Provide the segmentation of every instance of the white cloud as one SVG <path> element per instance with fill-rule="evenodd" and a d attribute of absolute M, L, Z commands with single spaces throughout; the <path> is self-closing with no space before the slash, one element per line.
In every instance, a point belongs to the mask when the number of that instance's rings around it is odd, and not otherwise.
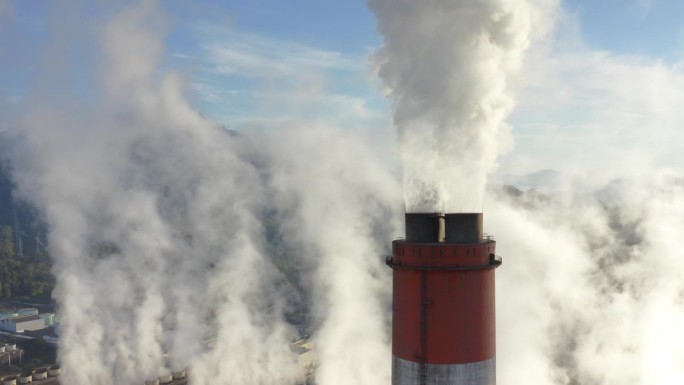
<path fill-rule="evenodd" d="M 203 50 L 202 60 L 212 73 L 238 75 L 252 78 L 297 77 L 307 71 L 320 71 L 335 70 L 356 71 L 361 69 L 364 61 L 359 58 L 351 58 L 338 51 L 325 50 L 286 40 L 272 38 L 230 29 L 219 25 L 209 24 L 200 24 L 197 28 L 205 42 L 202 46 Z"/>
<path fill-rule="evenodd" d="M 380 98 L 379 92 L 374 93 L 366 72 L 367 58 L 363 56 L 353 57 L 338 51 L 318 48 L 292 41 L 236 30 L 220 24 L 202 23 L 194 25 L 196 33 L 201 42 L 199 52 L 180 52 L 173 54 L 176 58 L 198 64 L 201 70 L 193 80 L 192 89 L 211 117 L 230 127 L 249 127 L 256 123 L 270 126 L 295 121 L 314 121 L 336 126 L 376 125 L 381 118 L 371 103 Z"/>
<path fill-rule="evenodd" d="M 620 175 L 647 172 L 653 167 L 684 167 L 684 161 L 680 155 L 684 138 L 680 128 L 684 117 L 684 71 L 679 66 L 665 63 L 658 59 L 640 56 L 630 56 L 592 50 L 580 44 L 568 48 L 558 43 L 553 49 L 537 49 L 526 63 L 524 72 L 528 78 L 527 86 L 519 95 L 517 107 L 512 119 L 517 149 L 502 159 L 508 173 L 518 167 L 528 167 L 522 172 L 548 168 L 613 177 Z"/>
<path fill-rule="evenodd" d="M 374 129 L 384 135 L 391 135 L 391 123 L 387 117 L 381 114 L 368 105 L 368 100 L 343 94 L 315 93 L 307 95 L 304 90 L 299 94 L 287 91 L 279 92 L 253 95 L 268 104 L 279 107 L 271 109 L 258 109 L 254 111 L 241 111 L 225 103 L 225 107 L 221 109 L 221 115 L 213 117 L 227 127 L 234 129 L 246 127 L 275 127 L 291 125 L 293 121 L 303 121 L 323 123 L 338 127 Z M 393 139 L 388 137 L 389 142 Z"/>
<path fill-rule="evenodd" d="M 636 0 L 635 5 L 638 11 L 645 15 L 645 14 L 649 13 L 653 6 L 654 6 L 655 0 Z"/>
<path fill-rule="evenodd" d="M 220 102 L 225 101 L 226 96 L 231 97 L 237 96 L 240 92 L 239 90 L 231 89 L 226 89 L 207 82 L 194 82 L 190 84 L 190 88 L 197 93 L 204 100 L 211 103 L 216 102 Z"/>

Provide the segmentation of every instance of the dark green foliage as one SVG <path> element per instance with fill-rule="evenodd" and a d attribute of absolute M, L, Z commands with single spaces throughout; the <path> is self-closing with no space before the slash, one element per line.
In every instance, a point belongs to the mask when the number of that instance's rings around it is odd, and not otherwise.
<path fill-rule="evenodd" d="M 54 285 L 54 279 L 50 272 L 51 267 L 49 261 L 27 261 L 15 258 L 0 258 L 0 297 L 26 296 L 35 297 L 48 297 Z"/>
<path fill-rule="evenodd" d="M 47 261 L 39 261 L 25 265 L 25 272 L 20 289 L 25 295 L 29 295 L 31 297 L 44 297 L 49 296 L 54 286 L 54 279 L 50 271 L 51 267 L 50 263 Z"/>
<path fill-rule="evenodd" d="M 51 267 L 49 255 L 44 245 L 46 226 L 40 219 L 35 209 L 23 202 L 16 200 L 13 196 L 13 184 L 6 164 L 0 164 L 0 297 L 6 298 L 16 296 L 49 297 L 54 285 L 54 279 L 50 272 Z M 20 237 L 23 247 L 23 255 L 19 258 L 17 241 Z M 17 232 L 16 226 L 21 229 Z"/>
<path fill-rule="evenodd" d="M 5 225 L 0 225 L 0 258 L 12 258 L 14 255 L 13 230 L 11 226 Z"/>
<path fill-rule="evenodd" d="M 1 290 L 0 295 L 3 297 L 11 297 L 18 287 L 20 278 L 23 275 L 21 270 L 23 270 L 21 262 L 12 257 L 8 257 L 0 259 L 0 286 Z"/>

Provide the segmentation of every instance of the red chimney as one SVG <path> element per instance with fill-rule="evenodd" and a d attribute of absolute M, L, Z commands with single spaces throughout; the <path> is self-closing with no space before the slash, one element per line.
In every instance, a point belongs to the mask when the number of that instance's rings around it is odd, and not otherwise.
<path fill-rule="evenodd" d="M 406 239 L 393 241 L 393 256 L 385 261 L 393 270 L 393 342 L 392 385 L 492 385 L 496 384 L 495 361 L 495 290 L 494 269 L 501 265 L 501 260 L 495 256 L 495 240 L 482 235 L 482 213 L 437 214 L 433 213 L 406 213 Z"/>

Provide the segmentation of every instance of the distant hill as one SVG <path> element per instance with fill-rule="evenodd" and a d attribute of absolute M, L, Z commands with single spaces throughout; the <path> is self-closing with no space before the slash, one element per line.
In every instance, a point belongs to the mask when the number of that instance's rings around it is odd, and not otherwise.
<path fill-rule="evenodd" d="M 528 174 L 522 175 L 503 175 L 492 178 L 491 183 L 497 185 L 505 185 L 514 186 L 522 191 L 533 190 L 539 193 L 552 195 L 564 191 L 571 189 L 576 191 L 585 188 L 584 184 L 579 178 L 551 169 L 545 169 Z"/>

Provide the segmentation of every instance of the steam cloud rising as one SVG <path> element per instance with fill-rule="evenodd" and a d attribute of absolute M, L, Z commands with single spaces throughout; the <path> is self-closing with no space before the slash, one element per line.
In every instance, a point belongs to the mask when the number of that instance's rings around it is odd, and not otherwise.
<path fill-rule="evenodd" d="M 389 273 L 380 260 L 392 237 L 400 234 L 401 183 L 376 156 L 364 134 L 338 128 L 297 124 L 274 131 L 247 130 L 236 135 L 201 117 L 186 101 L 180 76 L 159 71 L 165 21 L 152 1 L 122 7 L 91 36 L 102 49 L 97 102 L 73 105 L 63 100 L 67 86 L 34 101 L 14 124 L 12 157 L 19 194 L 39 207 L 50 226 L 50 243 L 58 285 L 55 292 L 62 324 L 59 354 L 65 384 L 133 384 L 175 370 L 190 368 L 191 384 L 292 384 L 303 380 L 290 344 L 297 334 L 287 318 L 302 300 L 310 306 L 318 357 L 316 379 L 319 384 L 389 384 Z M 683 349 L 684 285 L 679 277 L 683 265 L 675 241 L 684 230 L 684 181 L 671 173 L 656 173 L 650 177 L 613 183 L 600 191 L 572 191 L 552 196 L 492 187 L 486 222 L 507 262 L 498 273 L 498 380 L 500 384 L 664 384 L 684 381 Z M 535 32 L 532 28 L 555 2 L 493 1 L 370 1 L 387 43 L 375 56 L 383 81 L 394 101 L 404 175 L 405 206 L 410 210 L 480 210 L 487 171 L 494 167 L 497 152 L 510 141 L 504 119 L 513 106 L 508 84 Z"/>
<path fill-rule="evenodd" d="M 678 342 L 682 337 L 680 323 L 684 316 L 684 285 L 680 277 L 682 262 L 672 238 L 684 231 L 684 186 L 682 178 L 669 172 L 657 172 L 651 177 L 616 182 L 592 194 L 576 193 L 550 198 L 531 191 L 513 198 L 509 195 L 499 198 L 488 217 L 489 228 L 497 234 L 498 251 L 509 256 L 506 268 L 498 272 L 499 295 L 497 299 L 498 377 L 500 383 L 511 384 L 527 381 L 536 384 L 665 384 L 684 379 L 684 351 Z"/>
<path fill-rule="evenodd" d="M 56 98 L 46 100 L 16 123 L 13 161 L 20 194 L 40 207 L 50 227 L 49 238 L 57 283 L 55 293 L 62 325 L 59 354 L 65 384 L 109 384 L 136 383 L 188 367 L 192 384 L 291 384 L 304 382 L 296 351 L 289 347 L 299 334 L 287 319 L 307 302 L 317 352 L 316 379 L 325 384 L 389 382 L 388 300 L 390 284 L 381 257 L 397 227 L 400 186 L 368 146 L 365 136 L 329 127 L 283 127 L 276 134 L 253 130 L 235 134 L 205 119 L 184 100 L 182 81 L 176 73 L 158 73 L 165 21 L 153 1 L 122 7 L 94 36 L 103 51 L 103 71 L 97 84 L 100 100 L 91 107 L 69 105 Z M 350 162 L 367 165 L 351 172 Z"/>
<path fill-rule="evenodd" d="M 494 167 L 498 153 L 510 145 L 510 130 L 504 120 L 514 107 L 508 84 L 510 76 L 518 71 L 533 34 L 533 25 L 539 21 L 540 13 L 533 1 L 494 1 L 442 0 L 416 1 L 369 0 L 369 6 L 375 12 L 384 44 L 374 58 L 387 93 L 394 102 L 394 121 L 398 129 L 399 151 L 403 169 L 406 211 L 479 212 L 482 208 L 487 173 Z"/>

